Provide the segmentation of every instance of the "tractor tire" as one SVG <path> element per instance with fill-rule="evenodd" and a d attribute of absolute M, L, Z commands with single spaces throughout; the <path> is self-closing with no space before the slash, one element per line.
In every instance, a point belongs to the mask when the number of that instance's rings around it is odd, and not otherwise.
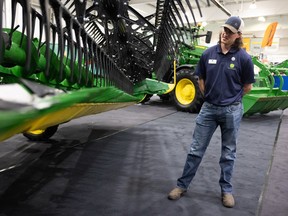
<path fill-rule="evenodd" d="M 23 136 L 24 136 L 30 140 L 33 141 L 46 141 L 55 134 L 57 130 L 59 125 L 55 125 L 47 128 L 43 130 L 37 130 L 25 132 L 24 131 Z"/>
<path fill-rule="evenodd" d="M 161 100 L 165 102 L 168 101 L 170 101 L 171 96 L 169 95 L 171 94 L 164 94 L 162 95 L 158 95 Z"/>
<path fill-rule="evenodd" d="M 176 84 L 175 89 L 171 93 L 172 99 L 177 109 L 177 110 L 186 112 L 195 113 L 199 113 L 200 110 L 203 103 L 203 97 L 199 88 L 198 79 L 194 74 L 194 73 L 193 69 L 189 69 L 183 68 L 177 72 L 176 79 Z"/>

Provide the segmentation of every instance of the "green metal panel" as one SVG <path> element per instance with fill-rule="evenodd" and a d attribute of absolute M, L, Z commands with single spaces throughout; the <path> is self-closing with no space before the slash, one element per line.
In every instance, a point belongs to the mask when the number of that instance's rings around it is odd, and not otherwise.
<path fill-rule="evenodd" d="M 255 77 L 256 81 L 253 86 L 254 86 L 252 90 L 247 94 L 243 97 L 244 113 L 246 115 L 251 115 L 257 113 L 267 113 L 271 111 L 278 110 L 278 109 L 283 110 L 288 107 L 288 91 L 284 88 L 287 84 L 286 68 L 282 67 L 286 65 L 284 63 L 279 66 L 273 66 L 267 65 L 261 62 L 257 57 L 253 57 L 252 59 L 255 66 L 256 66 L 260 69 L 259 73 Z M 277 80 L 277 82 L 274 81 Z"/>
<path fill-rule="evenodd" d="M 262 88 L 257 89 L 257 88 L 252 91 L 252 92 L 248 94 L 243 97 L 244 113 L 246 115 L 251 115 L 257 113 L 267 113 L 271 111 L 278 110 L 278 109 L 283 110 L 287 108 L 288 106 L 288 98 L 287 94 L 283 93 L 282 95 L 280 94 L 275 94 L 278 93 L 277 88 L 273 91 L 267 88 Z"/>

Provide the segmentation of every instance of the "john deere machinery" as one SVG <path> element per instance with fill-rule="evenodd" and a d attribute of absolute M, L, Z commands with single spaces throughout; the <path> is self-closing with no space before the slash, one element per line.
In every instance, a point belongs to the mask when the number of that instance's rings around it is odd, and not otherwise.
<path fill-rule="evenodd" d="M 276 65 L 268 65 L 261 62 L 258 57 L 254 56 L 252 59 L 255 66 L 256 73 L 255 76 L 256 82 L 253 88 L 249 94 L 245 95 L 243 99 L 245 115 L 251 115 L 256 113 L 260 113 L 264 114 L 278 109 L 283 110 L 288 107 L 288 69 L 287 60 L 283 62 Z"/>
<path fill-rule="evenodd" d="M 256 113 L 264 114 L 278 109 L 283 110 L 288 107 L 288 60 L 284 61 L 276 65 L 268 65 L 264 63 L 256 56 L 251 56 L 253 62 L 255 67 L 255 76 L 256 82 L 253 86 L 253 90 L 243 97 L 244 113 L 245 116 L 252 115 Z M 189 112 L 197 112 L 200 110 L 203 100 L 197 81 L 197 78 L 194 74 L 196 66 L 202 53 L 207 47 L 198 45 L 198 38 L 204 36 L 206 37 L 206 43 L 209 43 L 211 36 L 211 31 L 201 35 L 201 26 L 193 27 L 194 36 L 193 34 L 193 40 L 189 44 L 185 43 L 180 43 L 180 51 L 178 57 L 178 63 L 176 71 L 177 72 L 175 89 L 170 93 L 166 95 L 160 95 L 161 99 L 170 100 L 174 103 L 178 110 Z M 274 25 L 269 25 L 264 36 L 263 46 L 270 45 L 271 46 L 274 34 L 271 33 L 271 26 L 273 26 L 273 31 L 275 31 L 276 27 L 275 23 L 271 23 Z M 171 82 L 174 78 L 171 73 L 167 72 L 166 76 L 163 77 L 166 82 Z"/>
<path fill-rule="evenodd" d="M 158 95 L 164 100 L 169 100 L 173 102 L 178 110 L 188 112 L 195 113 L 199 112 L 203 102 L 203 98 L 198 85 L 198 79 L 195 75 L 195 69 L 199 60 L 199 59 L 203 52 L 207 47 L 199 45 L 198 41 L 200 37 L 204 37 L 206 43 L 210 43 L 212 32 L 208 30 L 205 34 L 201 34 L 204 30 L 201 25 L 197 25 L 192 28 L 192 40 L 178 43 L 179 53 L 177 56 L 176 76 L 173 75 L 172 70 L 168 70 L 163 79 L 164 82 L 175 82 L 175 87 L 173 91 L 168 94 Z M 187 30 L 183 30 L 183 31 L 187 33 Z"/>
<path fill-rule="evenodd" d="M 197 45 L 197 38 L 205 36 L 208 42 L 212 32 L 202 35 L 195 16 L 195 12 L 202 16 L 198 0 L 157 0 L 155 13 L 144 17 L 131 7 L 128 0 L 64 0 L 8 0 L 0 2 L 0 10 L 2 17 L 0 21 L 0 132 L 0 141 L 22 132 L 28 138 L 34 140 L 48 139 L 56 132 L 59 125 L 82 116 L 89 115 L 123 107 L 144 101 L 152 95 L 157 94 L 164 99 L 172 97 L 178 109 L 183 111 L 198 112 L 203 101 L 198 87 L 197 78 L 193 74 L 201 53 L 207 48 Z M 281 101 L 286 98 L 286 94 L 283 90 L 284 83 L 282 74 L 286 74 L 284 62 L 282 66 L 270 68 L 263 66 L 259 74 L 259 85 L 261 94 L 256 93 L 256 88 L 250 95 L 251 107 L 246 112 L 270 111 L 272 108 L 263 109 L 255 108 L 261 101 Z M 279 73 L 279 87 L 275 87 L 273 79 L 266 73 Z M 217 1 L 207 0 L 207 4 L 214 3 L 228 15 L 230 15 Z M 274 108 L 287 108 L 285 104 L 272 107 Z M 190 46 L 186 41 L 194 41 Z"/>
<path fill-rule="evenodd" d="M 30 139 L 37 140 L 47 139 L 57 131 L 58 125 L 79 117 L 115 109 L 137 103 L 154 93 L 161 95 L 172 91 L 175 85 L 169 81 L 172 75 L 169 69 L 179 53 L 178 45 L 184 42 L 194 35 L 192 28 L 198 24 L 194 13 L 202 14 L 198 0 L 157 0 L 155 13 L 144 17 L 131 7 L 128 0 L 64 0 L 8 0 L 0 2 L 1 17 L 0 22 L 0 121 L 0 140 L 4 140 L 18 133 L 22 133 Z M 183 70 L 178 77 L 188 76 L 194 79 Z M 190 29 L 183 36 L 182 32 L 184 28 Z"/>

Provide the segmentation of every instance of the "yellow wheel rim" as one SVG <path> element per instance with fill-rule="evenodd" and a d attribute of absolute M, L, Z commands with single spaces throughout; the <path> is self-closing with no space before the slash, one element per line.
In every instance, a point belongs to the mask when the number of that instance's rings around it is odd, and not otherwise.
<path fill-rule="evenodd" d="M 194 100 L 196 92 L 195 90 L 195 86 L 191 80 L 187 78 L 184 78 L 179 81 L 176 86 L 175 93 L 176 97 L 180 104 L 187 105 L 191 103 Z"/>
<path fill-rule="evenodd" d="M 41 129 L 37 130 L 29 131 L 27 133 L 34 135 L 39 135 L 45 132 L 45 130 L 39 130 Z"/>

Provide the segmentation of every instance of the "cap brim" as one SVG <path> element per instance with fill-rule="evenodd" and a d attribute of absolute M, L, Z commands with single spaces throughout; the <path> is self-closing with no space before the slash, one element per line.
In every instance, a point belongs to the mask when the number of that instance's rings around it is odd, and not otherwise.
<path fill-rule="evenodd" d="M 222 27 L 225 27 L 229 29 L 234 33 L 236 33 L 240 31 L 238 30 L 232 26 L 228 24 L 223 24 Z"/>

